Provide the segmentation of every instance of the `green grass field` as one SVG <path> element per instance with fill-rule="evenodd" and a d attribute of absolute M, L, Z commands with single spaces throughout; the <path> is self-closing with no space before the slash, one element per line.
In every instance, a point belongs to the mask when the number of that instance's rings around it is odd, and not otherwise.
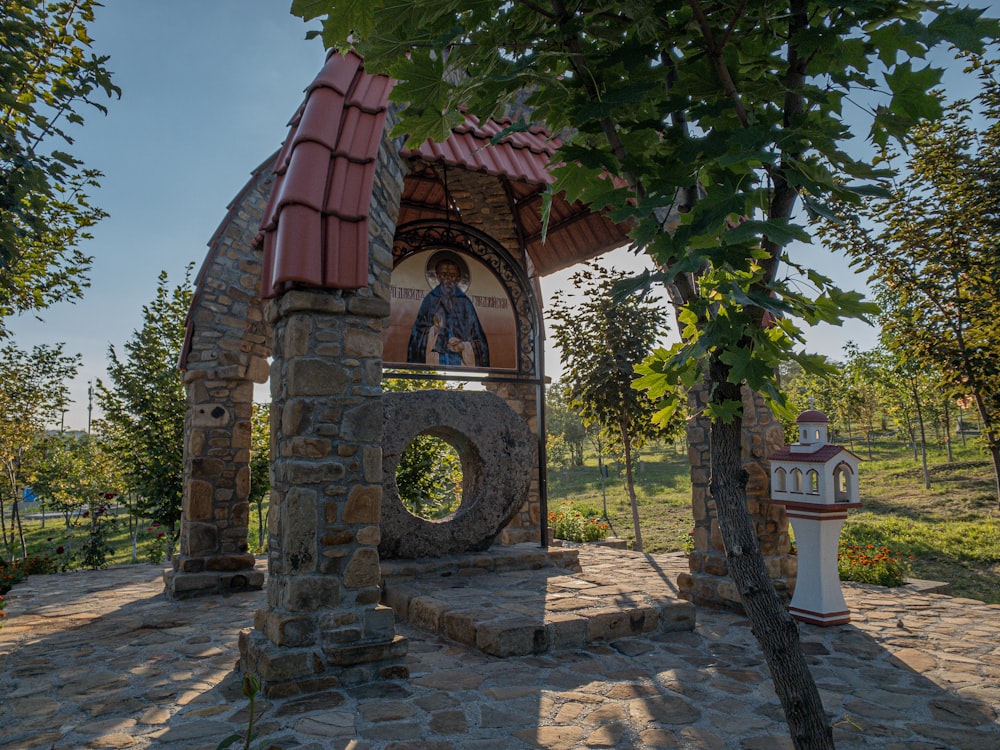
<path fill-rule="evenodd" d="M 949 464 L 943 451 L 935 450 L 929 457 L 932 486 L 925 490 L 921 468 L 903 444 L 884 439 L 873 448 L 873 460 L 867 460 L 867 447 L 857 442 L 854 451 L 864 459 L 860 469 L 862 509 L 851 512 L 841 538 L 848 542 L 883 545 L 912 558 L 912 577 L 950 582 L 954 594 L 1000 604 L 1000 523 L 991 470 L 985 455 L 971 444 L 955 448 L 955 460 Z M 637 476 L 637 493 L 646 552 L 683 551 L 692 526 L 687 454 L 681 446 L 652 446 L 643 450 Z M 612 461 L 603 497 L 596 458 L 588 454 L 584 466 L 548 470 L 550 511 L 565 502 L 601 513 L 605 500 L 613 535 L 633 539 L 631 516 L 621 472 Z M 39 520 L 24 521 L 29 554 L 55 556 L 59 547 L 79 550 L 85 528 L 75 527 L 69 540 L 62 518 L 49 518 L 43 528 Z M 112 565 L 132 562 L 132 544 L 123 519 L 109 539 L 113 552 L 108 559 Z M 135 559 L 147 565 L 148 551 L 155 543 L 157 530 L 147 531 L 145 522 L 140 529 Z M 251 549 L 258 549 L 256 509 L 251 510 Z"/>
<path fill-rule="evenodd" d="M 881 545 L 911 557 L 912 577 L 949 582 L 953 594 L 1000 604 L 1000 523 L 991 468 L 985 454 L 971 444 L 954 446 L 954 462 L 948 463 L 944 450 L 934 450 L 928 455 L 932 487 L 924 489 L 922 470 L 907 447 L 897 441 L 885 439 L 873 446 L 873 460 L 867 460 L 867 445 L 855 442 L 855 451 L 863 460 L 860 470 L 862 509 L 851 512 L 841 537 L 845 542 Z M 637 479 L 637 494 L 645 551 L 652 552 L 682 550 L 692 525 L 687 455 L 670 445 L 644 449 Z M 584 466 L 549 471 L 549 510 L 554 510 L 563 502 L 600 511 L 603 507 L 596 457 L 587 455 Z M 624 474 L 612 466 L 606 488 L 608 517 L 615 535 L 632 541 L 634 537 L 630 511 L 624 484 Z"/>

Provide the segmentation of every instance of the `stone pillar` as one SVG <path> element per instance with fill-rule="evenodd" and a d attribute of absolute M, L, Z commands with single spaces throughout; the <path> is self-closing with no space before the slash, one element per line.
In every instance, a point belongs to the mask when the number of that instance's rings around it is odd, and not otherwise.
<path fill-rule="evenodd" d="M 759 395 L 743 389 L 743 465 L 748 474 L 747 503 L 769 574 L 779 594 L 787 601 L 794 590 L 797 560 L 790 552 L 789 523 L 784 507 L 769 502 L 769 471 L 766 457 L 784 445 L 783 429 Z M 740 598 L 730 577 L 714 499 L 710 496 L 710 420 L 703 416 L 693 416 L 688 420 L 687 435 L 691 471 L 695 547 L 689 558 L 690 572 L 679 576 L 680 597 L 699 603 L 739 606 Z M 702 415 L 708 399 L 707 387 L 703 387 L 689 392 L 689 414 Z"/>
<path fill-rule="evenodd" d="M 249 514 L 251 424 L 253 383 L 244 379 L 207 379 L 205 370 L 192 370 L 185 373 L 188 409 L 185 421 L 184 486 L 179 554 L 174 555 L 171 569 L 163 573 L 167 596 L 178 598 L 213 592 L 240 590 L 260 590 L 265 574 L 255 569 L 255 557 L 248 552 L 247 533 Z"/>
<path fill-rule="evenodd" d="M 518 513 L 501 533 L 497 540 L 501 544 L 514 544 L 526 542 L 540 542 L 540 506 L 539 473 L 537 459 L 535 465 L 524 469 L 531 472 L 531 482 L 528 497 Z M 539 434 L 539 423 L 537 398 L 538 386 L 526 383 L 501 382 L 486 384 L 486 389 L 504 399 L 516 413 L 524 419 L 536 441 Z"/>
<path fill-rule="evenodd" d="M 395 635 L 393 610 L 379 604 L 381 575 L 378 550 L 382 487 L 381 434 L 381 327 L 390 310 L 387 300 L 335 291 L 290 291 L 268 306 L 275 334 L 271 376 L 272 402 L 272 487 L 269 532 L 269 575 L 266 607 L 256 612 L 254 628 L 240 635 L 241 669 L 258 675 L 268 696 L 283 696 L 387 677 L 405 677 L 406 640 Z"/>

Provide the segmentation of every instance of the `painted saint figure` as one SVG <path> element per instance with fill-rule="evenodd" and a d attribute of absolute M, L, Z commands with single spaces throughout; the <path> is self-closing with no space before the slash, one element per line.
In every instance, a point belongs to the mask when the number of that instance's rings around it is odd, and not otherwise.
<path fill-rule="evenodd" d="M 462 272 L 459 257 L 449 254 L 434 255 L 434 275 L 439 283 L 422 301 L 411 331 L 407 349 L 407 362 L 449 366 L 478 367 L 489 367 L 489 350 L 486 337 L 473 304 L 460 287 Z"/>

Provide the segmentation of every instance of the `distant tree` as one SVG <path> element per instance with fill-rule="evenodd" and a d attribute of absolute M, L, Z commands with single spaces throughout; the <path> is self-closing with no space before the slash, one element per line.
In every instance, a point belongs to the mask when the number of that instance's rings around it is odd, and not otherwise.
<path fill-rule="evenodd" d="M 867 451 L 869 460 L 873 459 L 873 442 L 875 437 L 877 420 L 881 412 L 877 382 L 880 364 L 876 355 L 870 351 L 862 351 L 854 342 L 848 342 L 845 348 L 844 374 L 846 379 L 845 388 L 851 415 L 860 421 L 866 437 Z"/>
<path fill-rule="evenodd" d="M 97 399 L 105 415 L 97 427 L 109 444 L 121 457 L 129 486 L 140 494 L 142 511 L 151 519 L 167 528 L 173 540 L 176 536 L 183 493 L 183 443 L 186 396 L 177 365 L 185 335 L 185 321 L 193 291 L 191 273 L 193 266 L 189 265 L 180 284 L 170 289 L 167 272 L 161 272 L 154 300 L 142 308 L 142 325 L 125 344 L 123 357 L 112 344 L 109 348 L 108 383 L 98 380 Z"/>
<path fill-rule="evenodd" d="M 270 479 L 270 403 L 255 403 L 253 405 L 251 435 L 250 466 L 250 489 L 249 502 L 256 507 L 257 521 L 257 548 L 263 551 L 267 549 L 266 520 L 264 505 L 269 498 L 271 486 Z"/>
<path fill-rule="evenodd" d="M 125 489 L 121 466 L 115 455 L 101 439 L 85 433 L 57 432 L 44 435 L 32 450 L 32 487 L 39 496 L 44 496 L 50 507 L 63 514 L 67 532 L 73 527 L 74 519 L 87 532 L 82 547 L 75 551 L 82 565 L 89 568 L 105 567 L 108 555 L 114 552 L 108 539 L 109 532 L 118 522 L 111 509 Z M 66 539 L 69 556 L 73 556 L 70 539 Z"/>
<path fill-rule="evenodd" d="M 958 101 L 947 108 L 943 120 L 923 123 L 913 131 L 913 144 L 906 158 L 906 175 L 895 184 L 888 198 L 875 198 L 860 208 L 859 221 L 826 226 L 825 232 L 831 246 L 851 254 L 857 267 L 870 272 L 870 279 L 879 287 L 884 313 L 880 321 L 899 357 L 939 371 L 951 397 L 969 397 L 983 424 L 981 434 L 993 464 L 998 501 L 1000 496 L 1000 294 L 1000 145 L 1000 80 L 997 75 L 997 63 L 971 58 L 970 67 L 978 76 L 982 92 L 972 101 Z M 980 129 L 973 117 L 978 111 L 984 124 Z"/>
<path fill-rule="evenodd" d="M 665 331 L 668 322 L 665 310 L 655 298 L 644 298 L 634 295 L 616 295 L 616 283 L 626 278 L 623 273 L 611 271 L 593 262 L 570 278 L 577 294 L 558 292 L 549 311 L 552 321 L 553 341 L 561 351 L 565 372 L 566 403 L 579 413 L 585 425 L 597 425 L 621 447 L 624 459 L 626 489 L 631 505 L 636 549 L 642 551 L 643 544 L 634 480 L 634 451 L 649 439 L 663 435 L 664 428 L 652 420 L 659 405 L 632 385 L 636 379 L 635 365 L 648 357 Z"/>
<path fill-rule="evenodd" d="M 584 447 L 587 440 L 587 430 L 578 412 L 568 406 L 566 399 L 567 395 L 565 386 L 560 383 L 553 383 L 546 391 L 546 427 L 548 434 L 558 436 L 564 441 L 569 454 L 569 459 L 573 466 L 583 466 L 583 459 Z"/>
<path fill-rule="evenodd" d="M 80 356 L 63 354 L 63 344 L 35 346 L 29 351 L 8 343 L 0 349 L 0 461 L 5 479 L 0 495 L 0 527 L 4 544 L 12 557 L 15 535 L 20 544 L 21 555 L 26 556 L 27 552 L 20 518 L 19 503 L 23 487 L 22 464 L 26 454 L 41 437 L 46 425 L 56 420 L 68 403 L 68 382 L 77 374 Z M 8 502 L 10 509 L 11 527 L 8 534 L 6 522 Z"/>
<path fill-rule="evenodd" d="M 107 214 L 90 203 L 88 193 L 98 187 L 99 171 L 88 169 L 64 148 L 73 144 L 71 128 L 83 124 L 82 109 L 89 107 L 106 113 L 102 99 L 121 95 L 105 65 L 109 58 L 88 53 L 91 43 L 88 31 L 97 2 L 86 0 L 55 2 L 44 0 L 5 0 L 0 7 L 0 145 L 0 337 L 7 334 L 4 318 L 12 314 L 47 307 L 57 301 L 81 298 L 92 260 L 76 247 L 91 235 L 86 231 Z"/>

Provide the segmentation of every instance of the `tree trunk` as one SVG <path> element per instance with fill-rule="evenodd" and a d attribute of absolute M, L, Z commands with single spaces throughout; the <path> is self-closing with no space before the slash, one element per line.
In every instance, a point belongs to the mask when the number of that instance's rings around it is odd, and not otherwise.
<path fill-rule="evenodd" d="M 623 441 L 625 458 L 626 484 L 627 491 L 630 501 L 635 538 L 633 549 L 640 552 L 643 551 L 643 545 L 637 501 L 634 486 L 630 437 L 627 426 L 623 424 L 621 427 L 621 433 Z"/>
<path fill-rule="evenodd" d="M 0 534 L 2 534 L 2 542 L 4 547 L 8 546 L 7 529 L 5 516 L 6 510 L 6 505 L 3 492 L 0 492 Z"/>
<path fill-rule="evenodd" d="M 11 526 L 11 532 L 12 542 L 15 527 L 17 530 L 17 534 L 21 549 L 23 559 L 27 559 L 26 545 L 17 496 L 15 495 L 12 503 Z"/>
<path fill-rule="evenodd" d="M 947 459 L 949 463 L 953 463 L 954 459 L 951 438 L 950 413 L 949 406 L 949 401 L 946 397 L 943 402 L 943 414 L 944 438 L 947 454 Z"/>
<path fill-rule="evenodd" d="M 921 457 L 925 489 L 929 489 L 931 485 L 927 459 L 926 439 L 924 419 L 922 413 L 922 407 L 918 392 L 915 384 L 911 384 L 911 390 L 914 400 L 917 416 L 920 435 Z"/>
<path fill-rule="evenodd" d="M 799 750 L 825 750 L 834 748 L 832 728 L 826 717 L 819 694 L 802 650 L 797 623 L 791 617 L 770 580 L 747 507 L 746 487 L 748 476 L 742 465 L 742 419 L 738 417 L 728 424 L 713 418 L 711 428 L 711 472 L 710 491 L 715 500 L 730 573 L 739 593 L 754 635 L 760 644 L 785 715 L 794 745 Z M 714 404 L 741 400 L 740 386 L 726 382 L 729 368 L 713 357 L 710 379 L 716 388 L 711 398 Z"/>
<path fill-rule="evenodd" d="M 997 494 L 998 508 L 1000 508 L 1000 440 L 997 435 L 986 404 L 980 393 L 976 391 L 974 396 L 980 421 L 980 433 L 985 439 L 992 460 Z"/>

